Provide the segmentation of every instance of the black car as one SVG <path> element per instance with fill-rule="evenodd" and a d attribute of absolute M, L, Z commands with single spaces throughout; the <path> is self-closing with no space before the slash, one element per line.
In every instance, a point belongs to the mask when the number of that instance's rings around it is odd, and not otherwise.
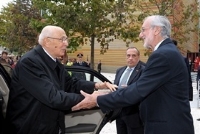
<path fill-rule="evenodd" d="M 95 108 L 83 110 L 75 111 L 74 112 L 70 111 L 66 111 L 65 120 L 65 133 L 68 134 L 98 134 L 106 123 L 110 120 L 114 119 L 116 115 L 112 114 L 114 113 L 112 112 L 105 114 L 97 107 L 95 107 Z M 1 134 L 1 132 L 4 127 L 5 123 L 4 119 L 5 115 L 5 111 L 7 103 L 9 91 L 9 87 L 6 85 L 9 85 L 10 81 L 10 77 L 3 67 L 3 66 L 0 65 L 0 111 L 0 134 Z M 96 71 L 89 68 L 78 66 L 66 66 L 65 68 L 68 73 L 73 77 L 81 78 L 87 80 L 87 81 L 102 82 L 107 81 L 111 83 L 108 79 Z M 107 89 L 103 89 L 98 91 L 107 92 L 111 92 Z M 80 77 L 80 75 L 84 75 L 84 77 Z"/>

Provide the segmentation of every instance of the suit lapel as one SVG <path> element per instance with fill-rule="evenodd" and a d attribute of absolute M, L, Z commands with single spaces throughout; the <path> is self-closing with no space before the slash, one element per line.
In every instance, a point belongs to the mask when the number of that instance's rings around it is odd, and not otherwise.
<path fill-rule="evenodd" d="M 50 68 L 53 70 L 56 68 L 57 63 L 50 58 L 51 57 L 47 55 L 41 46 L 42 45 L 38 45 L 34 48 L 35 50 L 41 57 L 44 62 L 45 60 L 45 62 L 49 67 Z"/>
<path fill-rule="evenodd" d="M 59 70 L 59 74 L 58 77 L 59 75 L 59 80 L 61 80 L 63 72 L 64 72 L 64 68 L 63 63 L 62 65 L 60 61 L 57 61 L 57 67 L 58 65 L 60 72 Z"/>
<path fill-rule="evenodd" d="M 140 72 L 139 68 L 140 70 L 140 64 L 137 64 L 137 65 L 132 72 L 127 84 L 127 85 L 131 85 L 129 84 L 132 83 L 134 79 L 138 74 Z"/>
<path fill-rule="evenodd" d="M 171 45 L 173 43 L 170 38 L 165 39 L 163 42 L 162 42 L 158 48 L 159 49 L 161 47 L 170 43 Z"/>
<path fill-rule="evenodd" d="M 137 65 L 132 72 L 127 84 L 128 85 L 130 85 L 138 75 L 139 72 L 140 74 L 141 68 L 141 64 L 138 63 Z M 120 79 L 123 73 L 127 67 L 128 66 L 126 66 L 122 67 L 119 71 L 118 74 L 115 79 L 116 80 L 114 84 L 115 84 L 119 85 Z"/>
<path fill-rule="evenodd" d="M 117 77 L 116 75 L 116 83 L 115 84 L 119 85 L 120 79 L 122 75 L 126 68 L 126 66 L 122 68 L 119 70 Z"/>

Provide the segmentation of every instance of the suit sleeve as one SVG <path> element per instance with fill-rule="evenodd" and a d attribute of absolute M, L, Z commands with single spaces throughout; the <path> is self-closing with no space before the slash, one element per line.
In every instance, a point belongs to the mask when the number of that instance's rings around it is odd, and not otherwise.
<path fill-rule="evenodd" d="M 137 103 L 141 101 L 146 97 L 156 90 L 158 90 L 161 85 L 170 79 L 170 66 L 169 61 L 168 61 L 166 56 L 158 53 L 154 53 L 149 59 L 147 65 L 137 82 L 134 83 L 125 88 L 117 90 L 116 92 L 113 92 L 107 95 L 97 97 L 97 102 L 103 112 L 111 111 L 112 110 L 117 108 L 129 106 Z"/>
<path fill-rule="evenodd" d="M 94 92 L 95 84 L 95 82 L 92 82 L 88 81 L 75 78 L 73 78 L 70 76 L 66 74 L 65 91 L 71 93 L 76 93 L 80 94 L 80 90 L 84 90 L 83 91 L 90 94 Z"/>
<path fill-rule="evenodd" d="M 185 62 L 187 67 L 189 78 L 189 100 L 192 101 L 193 99 L 193 92 L 192 79 L 190 70 L 188 58 L 186 57 L 184 57 Z"/>
<path fill-rule="evenodd" d="M 54 83 L 45 72 L 42 67 L 39 66 L 38 63 L 35 62 L 27 58 L 28 59 L 25 59 L 21 62 L 19 68 L 21 68 L 17 70 L 19 74 L 19 82 L 22 86 L 16 88 L 24 88 L 25 90 L 25 92 L 29 92 L 33 97 L 42 103 L 50 107 L 57 109 L 63 110 L 67 110 L 71 108 L 71 107 L 75 105 L 83 99 L 83 96 L 79 94 L 72 93 L 68 93 L 63 90 L 59 90 L 56 88 Z"/>
<path fill-rule="evenodd" d="M 121 68 L 119 69 L 118 70 L 117 68 L 116 73 L 114 81 L 114 84 L 118 85 L 120 77 L 119 76 L 119 72 Z"/>

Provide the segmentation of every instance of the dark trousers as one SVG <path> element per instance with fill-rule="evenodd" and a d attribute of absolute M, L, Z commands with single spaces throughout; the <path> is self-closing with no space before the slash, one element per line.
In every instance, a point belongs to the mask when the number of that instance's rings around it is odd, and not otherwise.
<path fill-rule="evenodd" d="M 142 126 L 137 127 L 131 126 L 130 128 L 130 124 L 128 124 L 122 119 L 124 118 L 117 118 L 116 121 L 117 134 L 144 134 L 144 127 Z"/>
<path fill-rule="evenodd" d="M 98 69 L 98 72 L 101 73 L 101 69 Z"/>

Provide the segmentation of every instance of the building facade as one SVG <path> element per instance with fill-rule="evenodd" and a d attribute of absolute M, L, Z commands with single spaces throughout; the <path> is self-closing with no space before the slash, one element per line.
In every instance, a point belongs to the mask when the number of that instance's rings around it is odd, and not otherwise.
<path fill-rule="evenodd" d="M 172 38 L 177 40 L 178 41 L 178 45 L 182 54 L 187 57 L 187 52 L 198 52 L 199 50 L 199 36 L 198 23 L 199 19 L 197 18 L 191 18 L 183 15 L 184 13 L 184 9 L 183 8 L 189 7 L 193 7 L 193 10 L 190 11 L 193 12 L 197 11 L 197 7 L 196 0 L 175 0 L 175 3 L 173 3 L 173 10 L 172 14 L 168 17 L 172 24 L 176 24 L 175 25 L 172 29 Z M 95 40 L 94 61 L 94 69 L 97 70 L 97 65 L 99 60 L 101 60 L 102 64 L 102 72 L 110 72 L 115 73 L 116 69 L 122 66 L 126 65 L 125 59 L 126 57 L 125 53 L 127 48 L 126 43 L 122 41 L 124 40 L 115 39 L 114 41 L 109 44 L 109 48 L 106 53 L 102 54 L 100 54 L 100 49 L 101 51 L 100 44 L 96 41 Z M 88 60 L 90 63 L 90 57 L 91 49 L 89 44 L 85 44 L 87 45 L 80 46 L 76 52 L 74 53 L 68 53 L 68 57 L 71 58 L 76 58 L 77 53 L 83 53 L 84 57 L 83 56 L 84 60 Z M 147 50 L 143 47 L 143 43 L 144 42 L 141 41 L 137 42 L 133 42 L 128 46 L 133 46 L 138 48 L 140 52 L 140 57 L 141 61 L 146 62 L 148 58 L 148 55 L 145 55 L 146 51 Z M 177 22 L 182 22 L 183 20 L 188 19 L 187 21 L 192 20 L 191 22 L 186 22 L 184 26 L 184 24 L 180 25 L 176 25 Z M 154 11 L 158 10 L 156 6 L 151 4 L 152 5 L 150 5 L 153 11 Z M 142 0 L 143 4 L 147 4 L 148 6 L 148 0 Z M 188 28 L 194 30 L 189 31 Z M 137 2 L 141 2 L 142 1 L 138 0 Z M 166 0 L 165 2 L 169 1 L 170 0 Z M 181 38 L 182 36 L 183 40 Z"/>

